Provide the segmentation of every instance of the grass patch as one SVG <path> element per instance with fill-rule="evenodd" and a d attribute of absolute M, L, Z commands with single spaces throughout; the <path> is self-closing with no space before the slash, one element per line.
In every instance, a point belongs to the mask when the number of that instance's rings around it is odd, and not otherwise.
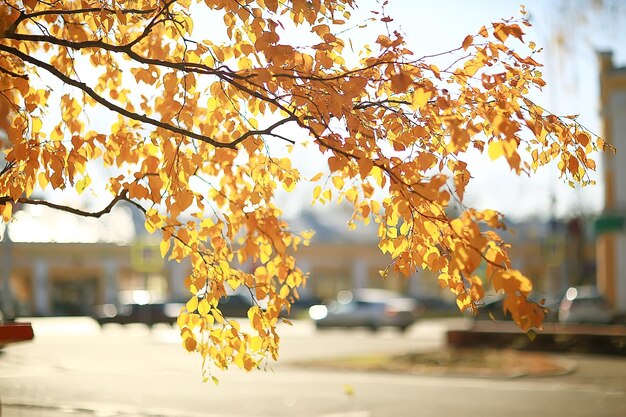
<path fill-rule="evenodd" d="M 314 360 L 303 362 L 296 362 L 296 366 L 312 367 L 343 370 L 373 372 L 387 372 L 423 375 L 495 377 L 545 376 L 562 375 L 573 370 L 570 365 L 558 360 L 551 355 L 534 352 L 522 352 L 510 349 L 501 350 L 493 349 L 444 349 L 440 351 L 423 353 L 411 353 L 400 355 L 368 355 L 340 358 Z"/>

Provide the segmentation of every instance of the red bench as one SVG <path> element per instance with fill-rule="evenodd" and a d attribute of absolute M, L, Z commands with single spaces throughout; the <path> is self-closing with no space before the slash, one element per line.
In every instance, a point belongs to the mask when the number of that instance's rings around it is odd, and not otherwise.
<path fill-rule="evenodd" d="M 33 329 L 30 323 L 5 323 L 0 325 L 0 346 L 12 343 L 31 340 L 34 338 L 34 334 Z"/>

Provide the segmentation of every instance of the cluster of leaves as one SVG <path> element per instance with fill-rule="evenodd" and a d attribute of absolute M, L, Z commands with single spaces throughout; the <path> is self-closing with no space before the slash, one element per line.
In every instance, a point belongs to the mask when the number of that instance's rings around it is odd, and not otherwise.
<path fill-rule="evenodd" d="M 484 295 L 485 280 L 507 295 L 505 306 L 523 330 L 542 325 L 543 309 L 526 298 L 533 287 L 527 277 L 511 268 L 506 245 L 495 231 L 504 227 L 501 214 L 491 210 L 476 210 L 463 205 L 464 192 L 471 179 L 466 156 L 477 149 L 495 160 L 503 158 L 517 174 L 529 174 L 553 160 L 569 181 L 589 183 L 588 171 L 596 167 L 589 153 L 607 146 L 572 119 L 556 117 L 529 99 L 530 90 L 545 85 L 533 53 L 523 58 L 509 44 L 524 45 L 524 21 L 499 21 L 465 38 L 459 47 L 436 58 L 449 58 L 449 66 L 438 68 L 429 57 L 414 57 L 400 33 L 386 30 L 361 52 L 357 63 L 348 63 L 345 49 L 353 0 L 48 0 L 0 0 L 0 96 L 5 164 L 0 173 L 0 207 L 5 221 L 9 221 L 14 203 L 41 204 L 86 216 L 102 216 L 120 201 L 129 201 L 145 214 L 147 231 L 162 234 L 161 253 L 178 262 L 189 257 L 193 272 L 184 280 L 191 298 L 178 319 L 184 346 L 221 369 L 233 363 L 247 370 L 258 367 L 265 356 L 277 358 L 279 337 L 275 330 L 282 310 L 288 310 L 308 276 L 295 265 L 297 246 L 310 242 L 311 234 L 291 231 L 274 202 L 277 189 L 291 190 L 304 179 L 289 156 L 277 157 L 270 152 L 273 141 L 295 147 L 311 139 L 310 152 L 326 156 L 328 171 L 308 180 L 321 183 L 314 189 L 313 201 L 347 200 L 354 205 L 353 220 L 379 224 L 380 248 L 394 259 L 390 267 L 410 277 L 418 268 L 439 271 L 439 283 L 456 294 L 460 309 L 476 309 Z M 74 188 L 80 193 L 90 188 L 94 165 L 107 167 L 111 204 L 96 213 L 31 197 L 35 190 Z M 244 286 L 268 307 L 249 309 L 251 333 L 242 332 L 238 322 L 224 318 L 218 306 L 229 290 Z M 223 39 L 197 39 L 193 27 L 217 15 L 223 20 Z M 95 121 L 104 110 L 117 115 L 115 122 L 98 130 Z M 291 45 L 289 33 L 306 33 L 312 41 L 305 45 Z M 64 85 L 58 99 L 51 103 L 50 79 Z M 464 208 L 458 217 L 447 214 L 452 203 Z M 392 20 L 383 13 L 376 17 L 386 25 Z M 487 265 L 485 277 L 477 273 L 482 262 Z"/>

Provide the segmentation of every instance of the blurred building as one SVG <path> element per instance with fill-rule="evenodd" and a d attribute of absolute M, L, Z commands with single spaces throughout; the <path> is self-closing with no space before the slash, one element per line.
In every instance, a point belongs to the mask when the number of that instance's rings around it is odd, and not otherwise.
<path fill-rule="evenodd" d="M 619 151 L 615 154 L 608 152 L 603 154 L 604 170 L 605 198 L 603 214 L 595 221 L 595 229 L 597 236 L 597 284 L 600 290 L 607 298 L 615 310 L 626 312 L 626 151 L 626 83 L 626 68 L 618 68 L 613 65 L 613 58 L 611 53 L 601 53 L 599 57 L 600 63 L 600 91 L 603 138 Z"/>
<path fill-rule="evenodd" d="M 189 272 L 189 264 L 161 260 L 157 241 L 150 241 L 143 228 L 143 218 L 130 207 L 117 207 L 109 214 L 100 219 L 83 218 L 41 207 L 29 206 L 16 214 L 16 220 L 11 223 L 0 245 L 0 254 L 5 261 L 0 264 L 10 278 L 10 286 L 17 315 L 84 315 L 92 313 L 94 305 L 132 302 L 134 293 L 150 294 L 152 301 L 182 301 L 189 297 L 182 281 Z M 343 207 L 333 206 L 331 212 L 326 209 L 305 211 L 289 221 L 294 230 L 312 230 L 316 232 L 310 246 L 298 248 L 298 265 L 311 276 L 306 287 L 299 292 L 304 296 L 310 295 L 324 299 L 335 297 L 339 291 L 361 288 L 385 288 L 423 299 L 454 298 L 447 290 L 440 291 L 435 272 L 419 270 L 410 279 L 391 271 L 384 279 L 379 272 L 391 265 L 392 259 L 378 249 L 377 224 L 361 225 L 350 231 L 346 224 L 351 212 Z M 512 232 L 502 232 L 502 237 L 513 245 L 510 251 L 513 267 L 522 270 L 534 283 L 538 293 L 559 298 L 568 286 L 584 284 L 593 269 L 594 257 L 582 223 L 576 219 L 569 222 L 546 222 L 531 220 L 509 225 Z M 484 273 L 484 266 L 477 273 Z"/>
<path fill-rule="evenodd" d="M 161 258 L 157 242 L 152 242 L 134 231 L 143 229 L 143 223 L 137 224 L 138 220 L 129 207 L 117 207 L 109 214 L 100 219 L 85 218 L 37 206 L 29 206 L 15 214 L 15 220 L 10 223 L 7 230 L 0 230 L 0 252 L 2 276 L 8 278 L 8 285 L 3 284 L 4 289 L 9 291 L 12 302 L 10 309 L 20 316 L 33 315 L 41 316 L 54 315 L 87 315 L 93 312 L 94 305 L 107 303 L 116 304 L 132 301 L 133 294 L 138 291 L 149 293 L 154 301 L 184 298 L 186 292 L 182 283 L 187 270 L 182 264 L 165 261 Z"/>
<path fill-rule="evenodd" d="M 298 250 L 298 264 L 312 275 L 306 290 L 321 298 L 332 298 L 338 291 L 368 287 L 390 289 L 416 297 L 432 298 L 449 295 L 447 290 L 439 291 L 436 272 L 420 270 L 409 278 L 391 272 L 384 280 L 378 272 L 389 266 L 392 260 L 388 255 L 382 254 L 378 247 L 377 224 L 360 225 L 354 230 L 348 230 L 346 223 L 350 215 L 335 206 L 332 213 L 312 210 L 305 211 L 293 221 L 293 226 L 300 230 L 311 229 L 317 231 L 310 246 Z M 502 238 L 512 244 L 509 253 L 513 268 L 519 269 L 531 279 L 538 294 L 554 299 L 561 298 L 568 287 L 593 283 L 595 267 L 595 247 L 588 219 L 573 218 L 565 220 L 549 220 L 530 219 L 515 223 L 507 222 L 508 230 L 499 232 Z M 484 279 L 485 264 L 476 272 Z"/>
<path fill-rule="evenodd" d="M 420 271 L 409 279 L 389 268 L 389 272 L 384 279 L 379 271 L 384 270 L 391 264 L 392 260 L 389 254 L 383 254 L 379 248 L 377 235 L 378 225 L 374 223 L 367 225 L 359 224 L 355 230 L 349 230 L 347 222 L 351 214 L 350 207 L 333 206 L 331 211 L 327 208 L 315 210 L 306 210 L 290 222 L 296 230 L 314 230 L 315 234 L 310 246 L 299 248 L 297 256 L 299 267 L 311 274 L 305 291 L 321 298 L 334 298 L 339 291 L 363 288 L 381 288 L 415 296 L 422 295 L 435 296 L 439 292 L 436 275 L 427 271 Z"/>

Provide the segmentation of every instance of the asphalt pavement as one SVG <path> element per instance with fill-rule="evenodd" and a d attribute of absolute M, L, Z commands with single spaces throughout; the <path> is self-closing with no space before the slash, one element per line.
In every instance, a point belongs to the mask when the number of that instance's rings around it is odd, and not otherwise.
<path fill-rule="evenodd" d="M 294 326 L 283 328 L 282 359 L 267 370 L 248 373 L 234 370 L 219 374 L 220 384 L 201 383 L 199 358 L 184 352 L 174 329 L 166 326 L 149 330 L 142 326 L 112 326 L 102 329 L 87 319 L 43 319 L 34 322 L 36 338 L 33 342 L 7 347 L 0 357 L 0 415 L 29 417 L 68 416 L 207 417 L 272 416 L 339 417 L 479 415 L 483 417 L 520 416 L 589 417 L 626 417 L 626 358 L 582 355 L 558 356 L 576 365 L 569 375 L 535 378 L 442 377 L 437 376 L 300 368 L 290 365 L 301 359 L 387 352 L 398 353 L 419 350 L 426 351 L 443 347 L 446 328 L 466 325 L 460 321 L 423 321 L 404 334 L 389 329 L 376 333 L 363 330 L 316 332 L 309 322 L 296 322 Z"/>

